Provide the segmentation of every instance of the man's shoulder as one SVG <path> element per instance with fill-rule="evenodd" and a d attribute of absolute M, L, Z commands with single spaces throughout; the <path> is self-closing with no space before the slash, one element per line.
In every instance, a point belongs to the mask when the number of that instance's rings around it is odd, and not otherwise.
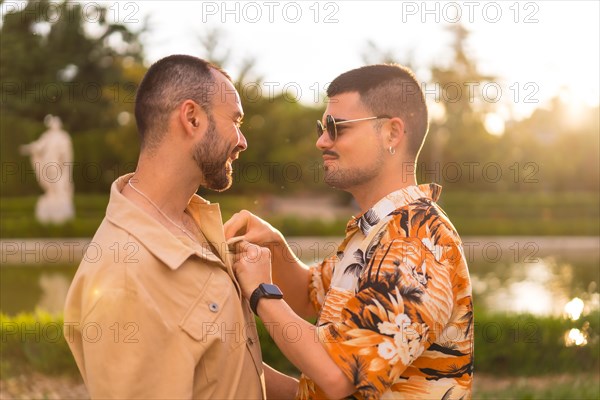
<path fill-rule="evenodd" d="M 125 227 L 119 226 L 111 222 L 109 218 L 105 217 L 96 231 L 89 245 L 88 249 L 92 248 L 97 250 L 101 249 L 109 251 L 116 246 L 122 247 L 130 243 L 140 244 L 139 240 L 128 231 Z"/>
<path fill-rule="evenodd" d="M 118 281 L 124 281 L 124 276 L 127 272 L 127 266 L 133 262 L 138 260 L 145 248 L 141 244 L 137 239 L 124 229 L 113 224 L 105 217 L 91 240 L 87 245 L 80 264 L 77 271 L 75 279 L 85 276 L 106 279 L 113 279 L 115 287 L 118 286 Z"/>
<path fill-rule="evenodd" d="M 391 214 L 391 219 L 388 225 L 388 230 L 390 234 L 390 239 L 403 237 L 410 238 L 429 239 L 434 238 L 438 244 L 456 244 L 461 243 L 460 236 L 451 222 L 448 216 L 436 202 L 428 198 L 421 198 L 395 210 Z"/>

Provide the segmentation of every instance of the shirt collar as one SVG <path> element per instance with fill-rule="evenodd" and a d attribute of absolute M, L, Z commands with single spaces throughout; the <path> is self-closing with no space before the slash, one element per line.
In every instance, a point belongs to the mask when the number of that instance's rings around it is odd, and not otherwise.
<path fill-rule="evenodd" d="M 220 211 L 218 204 L 211 204 L 197 195 L 192 196 L 187 208 L 205 236 L 215 247 L 221 259 L 211 251 L 191 242 L 187 246 L 159 222 L 138 207 L 121 193 L 122 190 L 134 173 L 119 177 L 112 185 L 110 193 L 110 199 L 107 209 L 106 216 L 107 220 L 131 234 L 155 256 L 170 268 L 174 270 L 184 263 L 190 256 L 195 255 L 204 259 L 222 264 L 226 256 L 222 253 L 227 250 L 222 248 L 225 242 Z"/>
<path fill-rule="evenodd" d="M 380 220 L 388 215 L 395 210 L 413 202 L 421 198 L 426 198 L 436 202 L 439 198 L 442 188 L 440 185 L 433 183 L 414 186 L 410 186 L 390 193 L 381 199 L 371 208 L 362 214 L 351 219 L 346 226 L 346 233 L 359 228 L 364 235 L 367 236 L 371 228 L 377 224 Z"/>

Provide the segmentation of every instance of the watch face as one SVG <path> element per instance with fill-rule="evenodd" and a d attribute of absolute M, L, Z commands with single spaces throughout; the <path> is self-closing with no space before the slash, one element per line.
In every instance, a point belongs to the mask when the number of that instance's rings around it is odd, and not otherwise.
<path fill-rule="evenodd" d="M 276 285 L 263 283 L 260 286 L 262 290 L 268 298 L 269 297 L 278 298 L 282 298 L 283 296 L 282 292 L 280 290 Z"/>

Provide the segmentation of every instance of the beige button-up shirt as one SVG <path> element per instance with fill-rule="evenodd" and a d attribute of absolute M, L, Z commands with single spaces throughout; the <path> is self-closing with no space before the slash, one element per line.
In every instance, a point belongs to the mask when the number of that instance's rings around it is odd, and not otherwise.
<path fill-rule="evenodd" d="M 254 318 L 247 302 L 243 299 L 231 268 L 230 255 L 226 246 L 219 207 L 194 195 L 187 208 L 210 245 L 203 247 L 184 236 L 177 237 L 122 195 L 121 191 L 131 175 L 126 175 L 113 183 L 106 215 L 87 250 L 70 287 L 65 308 L 65 336 L 92 398 L 132 398 L 265 399 L 265 388 L 261 354 Z"/>

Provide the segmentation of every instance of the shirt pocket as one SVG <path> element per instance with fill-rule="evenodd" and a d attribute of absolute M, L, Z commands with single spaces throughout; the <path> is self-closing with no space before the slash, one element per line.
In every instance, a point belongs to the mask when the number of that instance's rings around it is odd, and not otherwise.
<path fill-rule="evenodd" d="M 232 292 L 232 286 L 231 282 L 226 282 L 213 271 L 211 271 L 198 295 L 183 317 L 179 324 L 180 328 L 196 341 L 207 343 L 212 340 L 214 335 L 220 331 L 217 320 L 223 311 L 227 306 L 227 302 Z M 225 277 L 229 280 L 228 276 Z"/>
<path fill-rule="evenodd" d="M 230 379 L 231 362 L 236 358 L 233 349 L 245 343 L 238 332 L 243 322 L 241 311 L 237 310 L 234 303 L 240 301 L 235 295 L 232 281 L 226 272 L 218 270 L 210 272 L 201 290 L 181 320 L 179 326 L 192 340 L 188 348 L 195 358 L 196 366 L 196 380 L 203 385 L 207 393 L 217 390 L 216 387 L 222 379 Z"/>

